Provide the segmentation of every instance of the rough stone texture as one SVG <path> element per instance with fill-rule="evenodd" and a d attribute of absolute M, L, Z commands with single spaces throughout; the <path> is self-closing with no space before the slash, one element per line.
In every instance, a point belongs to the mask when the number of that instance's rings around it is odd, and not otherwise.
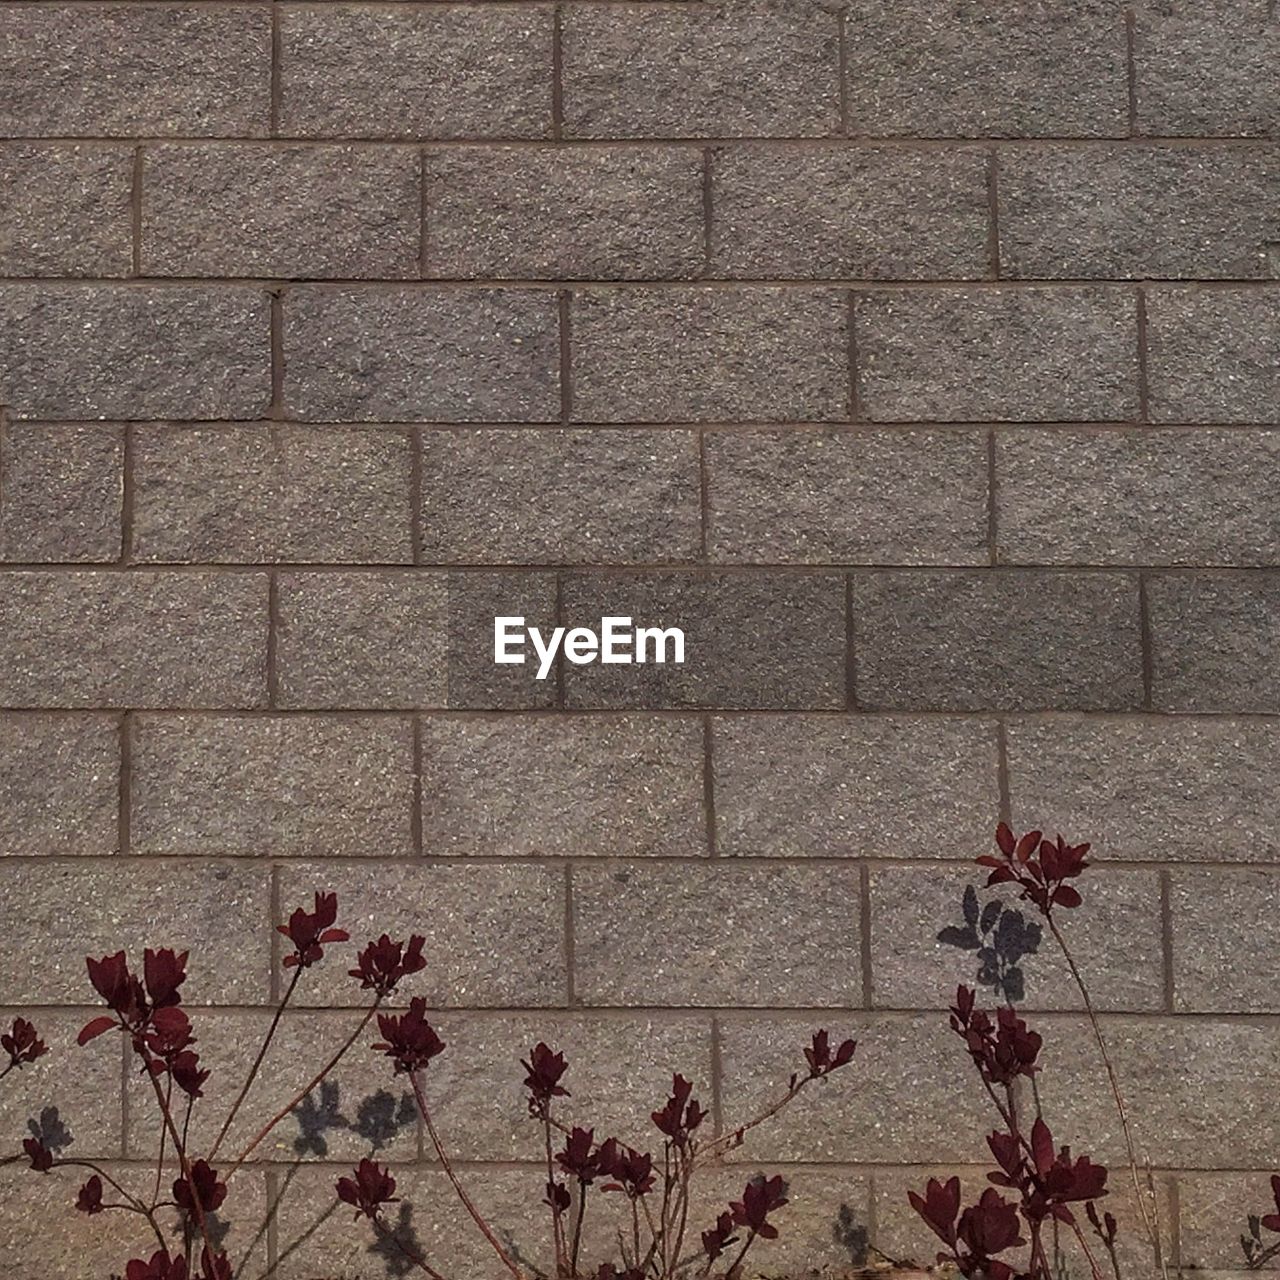
<path fill-rule="evenodd" d="M 857 1005 L 863 998 L 858 956 L 861 901 L 858 867 L 833 864 L 811 867 L 710 863 L 699 866 L 636 865 L 574 869 L 573 888 L 576 922 L 574 962 L 575 993 L 585 1005 L 651 1005 L 683 1007 Z"/>
<path fill-rule="evenodd" d="M 1272 871 L 1207 868 L 1181 869 L 1172 875 L 1171 900 L 1173 927 L 1173 983 L 1175 1008 L 1181 1011 L 1205 1012 L 1280 1013 L 1280 995 L 1270 963 L 1280 941 L 1280 916 L 1276 909 L 1280 896 L 1280 877 Z"/>
<path fill-rule="evenodd" d="M 416 932 L 426 937 L 425 954 L 431 957 L 428 968 L 413 978 L 413 990 L 435 1008 L 535 1008 L 564 1005 L 567 985 L 564 930 L 566 879 L 560 868 L 530 865 L 369 863 L 290 863 L 280 874 L 280 901 L 284 904 L 309 904 L 317 886 L 336 893 L 342 908 L 342 923 L 361 946 L 384 931 L 401 938 Z M 301 1005 L 360 1005 L 358 984 L 353 981 L 298 993 Z"/>
<path fill-rule="evenodd" d="M 234 286 L 205 289 L 177 286 L 139 288 L 105 285 L 74 286 L 0 285 L 0 396 L 15 417 L 40 418 L 253 417 L 264 411 L 270 394 L 267 295 L 257 288 Z"/>
<path fill-rule="evenodd" d="M 411 442 L 406 432 L 304 427 L 275 424 L 265 426 L 190 428 L 172 425 L 136 428 L 133 443 L 133 556 L 137 561 L 168 563 L 257 563 L 261 562 L 412 563 L 413 554 L 411 502 Z"/>
<path fill-rule="evenodd" d="M 411 722 L 398 718 L 143 716 L 133 721 L 131 751 L 131 848 L 135 853 L 258 857 L 301 855 L 412 855 L 413 739 Z"/>
<path fill-rule="evenodd" d="M 708 553 L 719 562 L 817 563 L 986 564 L 988 559 L 987 439 L 979 432 L 818 431 L 715 431 L 706 434 Z"/>
<path fill-rule="evenodd" d="M 1273 133 L 1280 118 L 1277 112 L 1280 56 L 1280 30 L 1267 0 L 1214 0 L 1201 4 L 1178 0 L 1144 0 L 1135 7 L 1134 51 L 1137 119 L 1140 132 L 1170 135 L 1258 136 Z"/>
<path fill-rule="evenodd" d="M 1142 660 L 1137 577 L 1120 574 L 1009 572 L 996 575 L 973 572 L 886 572 L 854 574 L 851 589 L 855 691 L 859 707 L 870 710 L 1124 710 L 1142 706 Z M 1044 618 L 1052 619 L 1054 644 L 1045 644 L 1039 626 Z"/>
<path fill-rule="evenodd" d="M 112 854 L 118 850 L 119 758 L 119 723 L 114 717 L 99 715 L 67 716 L 43 714 L 0 713 L 0 792 L 5 798 L 0 810 L 0 855 L 85 854 Z"/>
<path fill-rule="evenodd" d="M 1124 291 L 1070 287 L 1050 289 L 886 291 L 856 294 L 854 336 L 857 351 L 858 397 L 864 414 L 873 421 L 1011 421 L 1116 420 L 1132 418 L 1138 407 L 1138 363 L 1136 306 L 1132 295 Z"/>
<path fill-rule="evenodd" d="M 0 574 L 0 632 L 6 661 L 0 669 L 0 705 L 23 707 L 252 707 L 264 705 L 266 690 L 268 580 L 261 573 L 31 572 Z"/>
<path fill-rule="evenodd" d="M 1088 147 L 1060 145 L 1034 149 L 1008 149 L 999 158 L 1000 256 L 1003 275 L 1015 278 L 1233 278 L 1268 278 L 1267 244 L 1280 238 L 1280 153 L 1274 148 L 1212 149 L 1157 145 Z"/>
<path fill-rule="evenodd" d="M 86 976 L 84 956 L 103 956 L 123 948 L 135 952 L 139 941 L 192 949 L 194 960 L 183 992 L 188 1004 L 262 1003 L 267 999 L 271 941 L 265 923 L 270 919 L 269 869 L 265 864 L 209 861 L 190 865 L 137 866 L 122 859 L 80 859 L 68 862 L 0 860 L 0 989 L 21 994 L 27 1004 L 81 1005 L 97 1003 Z"/>
<path fill-rule="evenodd" d="M 460 148 L 426 153 L 426 275 L 461 278 L 574 279 L 648 279 L 696 275 L 704 265 L 703 156 L 696 148 L 579 148 L 568 150 L 549 148 Z"/>
<path fill-rule="evenodd" d="M 844 416 L 848 399 L 847 312 L 844 296 L 835 290 L 802 291 L 762 288 L 731 291 L 704 288 L 683 290 L 637 290 L 576 293 L 570 308 L 573 419 L 604 422 L 757 419 L 836 419 Z M 717 378 L 707 380 L 704 371 L 714 366 Z"/>
<path fill-rule="evenodd" d="M 695 561 L 700 555 L 699 445 L 693 433 L 668 431 L 552 430 L 423 431 L 422 433 L 422 559 L 428 563 L 543 564 Z"/>
<path fill-rule="evenodd" d="M 1115 136 L 1128 134 L 1124 8 L 1115 0 L 1085 0 L 1065 7 L 1043 0 L 995 10 L 982 6 L 940 7 L 927 0 L 854 0 L 846 12 L 850 125 L 860 134 L 940 137 Z"/>
<path fill-rule="evenodd" d="M 959 982 L 975 987 L 989 1003 L 1012 998 L 1033 1009 L 1083 1009 L 1082 999 L 1048 931 L 1039 926 L 1034 910 L 1007 892 L 985 890 L 985 872 L 969 867 L 875 867 L 870 874 L 872 1005 L 879 1008 L 950 1008 Z M 1085 907 L 1066 922 L 1077 961 L 1087 975 L 1091 997 L 1098 1008 L 1123 1011 L 1158 1011 L 1164 1006 L 1164 986 L 1160 882 L 1155 872 L 1109 872 L 1088 881 Z"/>
<path fill-rule="evenodd" d="M 1147 294 L 1150 397 L 1150 415 L 1157 422 L 1271 423 L 1275 418 L 1275 404 L 1280 392 L 1280 291 L 1229 287 L 1218 289 L 1151 288 Z"/>
<path fill-rule="evenodd" d="M 144 150 L 141 208 L 141 264 L 144 274 L 180 276 L 361 277 L 392 278 L 418 275 L 420 240 L 420 178 L 418 157 L 411 149 L 257 145 L 169 145 Z"/>
<path fill-rule="evenodd" d="M 1152 637 L 1152 700 L 1156 710 L 1191 712 L 1280 712 L 1280 645 L 1277 641 L 1280 612 L 1280 578 L 1269 575 L 1155 575 L 1149 580 L 1147 589 Z"/>
<path fill-rule="evenodd" d="M 702 856 L 707 850 L 703 797 L 703 729 L 697 719 L 627 718 L 537 718 L 511 716 L 479 720 L 426 717 L 422 724 L 423 843 L 428 854 L 521 856 Z"/>
<path fill-rule="evenodd" d="M 1007 727 L 1014 821 L 1021 830 L 1040 826 L 1078 840 L 1088 837 L 1105 859 L 1163 861 L 1280 861 L 1280 812 L 1270 780 L 1280 763 L 1280 737 L 1272 721 L 1158 717 L 1090 719 L 1072 716 L 1038 720 L 1015 720 Z"/>
<path fill-rule="evenodd" d="M 281 14 L 281 130 L 287 136 L 377 138 L 548 137 L 552 128 L 552 14 L 544 8 L 469 6 L 316 6 L 288 7 Z"/>
<path fill-rule="evenodd" d="M 304 287 L 290 290 L 284 300 L 285 401 L 292 416 L 320 421 L 558 421 L 560 414 L 556 296 L 551 292 L 512 290 L 341 289 Z"/>
<path fill-rule="evenodd" d="M 122 276 L 130 274 L 132 261 L 130 207 L 133 158 L 128 148 L 92 145 L 54 145 L 11 143 L 0 145 L 0 273 L 7 276 Z"/>
<path fill-rule="evenodd" d="M 120 558 L 124 476 L 124 430 L 117 425 L 0 424 L 0 560 L 29 563 L 110 562 Z"/>
<path fill-rule="evenodd" d="M 1000 431 L 997 437 L 999 559 L 1012 564 L 1267 565 L 1276 563 L 1276 541 L 1280 531 L 1280 503 L 1270 479 L 1280 458 L 1280 432 L 1197 429 L 1190 431 L 1143 428 L 1132 431 Z M 1074 495 L 1068 506 L 1061 497 Z"/>
<path fill-rule="evenodd" d="M 894 717 L 718 716 L 713 720 L 712 758 L 715 786 L 718 851 L 724 856 L 796 856 L 899 857 L 947 855 L 965 857 L 990 837 L 990 816 L 997 806 L 995 725 L 987 722 Z"/>
<path fill-rule="evenodd" d="M 712 196 L 711 267 L 716 275 L 741 278 L 770 277 L 922 279 L 985 278 L 989 270 L 988 158 L 981 148 L 947 151 L 837 147 L 799 150 L 776 144 L 720 148 L 712 156 Z"/>
<path fill-rule="evenodd" d="M 576 665 L 563 660 L 566 705 L 572 708 L 770 708 L 777 709 L 842 708 L 845 704 L 845 636 L 844 583 L 840 574 L 765 573 L 704 575 L 684 573 L 621 575 L 582 573 L 561 576 L 565 625 L 598 627 L 603 616 L 632 617 L 634 627 L 681 629 L 684 633 L 685 664 L 674 665 L 674 642 L 664 644 L 665 663 L 655 662 L 656 642 L 648 642 L 644 665 Z M 639 641 L 628 647 L 638 655 Z"/>
<path fill-rule="evenodd" d="M 128 137 L 135 134 L 217 136 L 264 135 L 269 127 L 271 15 L 255 6 L 174 4 L 155 6 L 107 3 L 85 8 L 71 4 L 37 4 L 7 7 L 0 16 L 0 135 L 11 137 L 105 136 Z"/>
<path fill-rule="evenodd" d="M 616 9 L 606 5 L 574 7 L 563 15 L 565 131 L 572 138 L 775 136 L 823 136 L 839 132 L 841 120 L 839 25 L 836 11 L 812 0 L 763 3 L 731 2 L 704 5 Z"/>
<path fill-rule="evenodd" d="M 1241 1209 L 1249 1205 L 1249 1212 L 1262 1212 L 1273 1208 L 1266 1174 L 1223 1173 L 1215 1174 L 1185 1175 L 1179 1178 L 1179 1228 L 1181 1260 L 1185 1268 L 1218 1269 L 1217 1276 L 1225 1280 L 1233 1273 L 1238 1277 L 1242 1266 L 1239 1238 L 1248 1225 L 1241 1222 Z"/>

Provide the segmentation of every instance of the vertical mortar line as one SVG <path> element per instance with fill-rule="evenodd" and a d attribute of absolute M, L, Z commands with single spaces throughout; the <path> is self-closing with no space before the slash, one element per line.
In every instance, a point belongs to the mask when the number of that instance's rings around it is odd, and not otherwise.
<path fill-rule="evenodd" d="M 1126 64 L 1128 127 L 1129 136 L 1136 136 L 1138 131 L 1138 102 L 1136 60 L 1136 18 L 1134 9 L 1130 7 L 1125 12 L 1126 42 Z"/>
<path fill-rule="evenodd" d="M 989 269 L 992 279 L 997 280 L 1001 279 L 1001 268 L 998 211 L 998 149 L 993 145 L 989 150 L 987 173 L 987 188 L 989 219 L 988 242 Z"/>
<path fill-rule="evenodd" d="M 409 490 L 409 509 L 411 560 L 414 565 L 422 563 L 424 534 L 422 502 L 423 498 L 423 427 L 413 427 L 409 433 L 410 461 Z"/>
<path fill-rule="evenodd" d="M 996 722 L 997 774 L 998 802 L 999 820 L 1012 826 L 1012 806 L 1007 731 L 1007 722 L 1001 716 Z"/>
<path fill-rule="evenodd" d="M 1143 695 L 1143 711 L 1153 711 L 1154 665 L 1154 658 L 1146 573 L 1139 572 L 1138 579 L 1139 624 L 1141 651 Z"/>
<path fill-rule="evenodd" d="M 846 684 L 845 709 L 849 711 L 859 710 L 857 695 L 857 674 L 853 595 L 853 575 L 847 572 L 844 577 L 845 649 L 845 678 Z"/>
<path fill-rule="evenodd" d="M 568 425 L 572 419 L 573 403 L 571 368 L 571 294 L 569 290 L 561 290 L 558 294 L 559 352 L 559 362 L 561 425 Z"/>
<path fill-rule="evenodd" d="M 992 567 L 998 564 L 998 493 L 996 432 L 993 428 L 988 430 L 986 444 L 986 458 L 988 493 L 987 498 L 987 534 L 989 563 Z"/>
<path fill-rule="evenodd" d="M 277 0 L 271 0 L 270 7 L 271 29 L 270 79 L 269 88 L 269 133 L 271 137 L 277 136 L 280 130 L 282 98 L 282 85 L 281 62 L 282 40 L 280 22 L 280 11 Z"/>
<path fill-rule="evenodd" d="M 416 711 L 411 717 L 412 753 L 412 781 L 410 822 L 411 828 L 411 844 L 414 855 L 421 858 L 424 854 L 422 773 L 423 769 L 423 761 L 421 713 Z"/>
<path fill-rule="evenodd" d="M 134 277 L 142 275 L 141 257 L 142 223 L 143 147 L 139 146 L 134 149 L 131 179 L 130 207 L 131 215 L 131 272 Z"/>
<path fill-rule="evenodd" d="M 564 883 L 565 893 L 564 912 L 566 980 L 565 986 L 566 996 L 566 1008 L 571 1009 L 575 1007 L 577 1001 L 575 985 L 575 951 L 576 943 L 574 919 L 573 865 L 570 860 L 564 862 Z"/>
<path fill-rule="evenodd" d="M 710 276 L 712 271 L 713 255 L 713 149 L 705 146 L 702 150 L 702 180 L 701 187 L 703 230 L 703 276 Z"/>
<path fill-rule="evenodd" d="M 859 875 L 860 963 L 863 994 L 861 1007 L 868 1010 L 874 1008 L 874 982 L 872 960 L 872 922 L 870 866 L 864 859 L 859 864 Z"/>
<path fill-rule="evenodd" d="M 269 917 L 268 924 L 270 951 L 269 993 L 272 1004 L 278 1003 L 281 996 L 279 974 L 281 956 L 279 938 L 276 925 L 282 919 L 280 877 L 280 864 L 273 863 L 270 868 L 269 895 Z"/>
<path fill-rule="evenodd" d="M 837 15 L 838 25 L 839 110 L 840 114 L 840 131 L 843 136 L 849 136 L 851 129 L 848 83 L 847 10 L 842 8 Z"/>
<path fill-rule="evenodd" d="M 878 1182 L 878 1175 L 872 1171 L 868 1176 L 868 1193 L 866 1226 L 868 1243 L 874 1248 L 878 1248 L 879 1244 L 878 1236 L 879 1230 L 877 1206 Z"/>
<path fill-rule="evenodd" d="M 553 11 L 552 54 L 552 82 L 551 86 L 552 98 L 552 139 L 559 142 L 563 135 L 563 27 L 561 6 L 557 4 Z"/>
<path fill-rule="evenodd" d="M 1139 404 L 1139 421 L 1145 423 L 1150 421 L 1148 373 L 1148 321 L 1145 288 L 1140 286 L 1136 294 L 1136 318 Z"/>
<path fill-rule="evenodd" d="M 1175 976 L 1174 971 L 1173 944 L 1172 895 L 1171 875 L 1167 867 L 1160 870 L 1160 896 L 1163 972 L 1163 1010 L 1167 1013 L 1174 1013 Z"/>
<path fill-rule="evenodd" d="M 119 564 L 126 565 L 132 563 L 134 553 L 135 459 L 135 424 L 127 421 L 124 425 L 122 436 L 120 553 Z"/>
<path fill-rule="evenodd" d="M 133 712 L 126 710 L 121 717 L 118 733 L 119 763 L 119 787 L 117 841 L 119 854 L 128 855 L 131 851 L 131 813 Z"/>
<path fill-rule="evenodd" d="M 723 1058 L 720 1023 L 718 1016 L 712 1016 L 710 1029 L 711 1083 L 711 1107 L 714 1137 L 720 1138 L 724 1134 L 723 1106 Z"/>
<path fill-rule="evenodd" d="M 708 855 L 713 859 L 719 856 L 716 824 L 713 741 L 713 726 L 711 714 L 706 712 L 703 717 L 703 781 L 704 813 L 707 830 Z"/>

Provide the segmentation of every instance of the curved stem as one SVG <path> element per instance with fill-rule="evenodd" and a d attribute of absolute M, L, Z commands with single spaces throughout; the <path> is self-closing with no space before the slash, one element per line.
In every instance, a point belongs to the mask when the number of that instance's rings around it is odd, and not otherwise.
<path fill-rule="evenodd" d="M 54 1160 L 54 1167 L 78 1167 L 88 1169 L 111 1187 L 129 1203 L 122 1205 L 104 1205 L 104 1208 L 124 1208 L 141 1214 L 146 1220 L 154 1233 L 161 1248 L 167 1250 L 167 1243 L 154 1217 L 156 1205 L 148 1209 L 141 1200 L 128 1191 L 102 1167 L 92 1161 L 81 1159 Z"/>

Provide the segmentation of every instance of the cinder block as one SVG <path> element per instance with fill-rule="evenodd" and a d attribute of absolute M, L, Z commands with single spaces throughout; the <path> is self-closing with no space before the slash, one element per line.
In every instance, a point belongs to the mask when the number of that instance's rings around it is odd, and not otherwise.
<path fill-rule="evenodd" d="M 9 572 L 0 577 L 0 629 L 6 660 L 0 670 L 0 704 L 18 707 L 256 707 L 266 701 L 267 577 L 261 573 L 55 572 Z"/>
<path fill-rule="evenodd" d="M 281 81 L 281 130 L 286 136 L 377 138 L 546 138 L 552 133 L 552 13 L 539 7 L 397 6 L 388 8 L 296 5 L 282 9 L 280 35 Z"/>
<path fill-rule="evenodd" d="M 863 999 L 859 954 L 860 887 L 857 865 L 775 866 L 718 861 L 699 864 L 638 864 L 574 869 L 573 886 L 575 918 L 575 992 L 586 1005 L 717 1007 L 856 1005 Z"/>
<path fill-rule="evenodd" d="M 1133 419 L 1138 411 L 1137 309 L 1133 293 L 1115 289 L 1064 286 L 1045 288 L 903 291 L 887 290 L 855 294 L 855 338 L 859 404 L 864 415 L 874 421 L 1088 421 Z"/>
<path fill-rule="evenodd" d="M 166 286 L 0 284 L 0 395 L 16 418 L 253 418 L 264 413 L 270 397 L 269 303 L 262 289 L 220 284 L 207 287 Z"/>
<path fill-rule="evenodd" d="M 524 429 L 422 431 L 422 559 L 428 563 L 543 564 L 695 561 L 700 555 L 700 492 L 698 443 L 691 431 Z"/>
<path fill-rule="evenodd" d="M 1248 1229 L 1248 1216 L 1274 1211 L 1274 1199 L 1267 1170 L 1254 1173 L 1183 1174 L 1178 1177 L 1178 1220 L 1181 1264 L 1201 1274 L 1208 1271 L 1223 1280 L 1247 1274 L 1239 1237 Z M 1270 1242 L 1275 1238 L 1264 1231 L 1263 1238 Z"/>
<path fill-rule="evenodd" d="M 112 562 L 120 558 L 124 475 L 124 431 L 119 425 L 4 424 L 0 428 L 0 559 L 23 563 Z"/>
<path fill-rule="evenodd" d="M 832 420 L 846 415 L 848 398 L 847 305 L 843 291 L 752 287 L 731 290 L 693 287 L 686 289 L 638 289 L 580 292 L 573 296 L 570 323 L 574 420 L 590 422 L 769 420 Z"/>
<path fill-rule="evenodd" d="M 703 730 L 699 719 L 517 716 L 457 719 L 425 716 L 422 725 L 423 842 L 429 855 L 572 856 L 702 856 L 707 850 L 703 796 Z"/>
<path fill-rule="evenodd" d="M 1121 710 L 1141 707 L 1143 690 L 1137 578 L 1121 574 L 1017 572 L 883 572 L 855 573 L 852 583 L 853 650 L 858 706 L 870 710 Z M 1052 643 L 1047 643 L 1043 628 L 1045 618 L 1052 619 Z"/>
<path fill-rule="evenodd" d="M 238 144 L 229 146 L 165 145 L 145 148 L 142 175 L 141 267 L 145 275 L 315 278 L 410 277 L 418 276 L 420 237 L 420 168 L 417 154 L 409 148 L 361 148 L 338 146 Z"/>
<path fill-rule="evenodd" d="M 567 10 L 563 17 L 565 135 L 577 138 L 645 137 L 822 136 L 839 133 L 841 120 L 838 13 L 810 0 L 792 4 L 717 3 L 694 7 L 658 6 L 623 9 L 589 6 Z"/>
<path fill-rule="evenodd" d="M 707 468 L 708 553 L 716 562 L 931 564 L 985 564 L 988 560 L 987 444 L 984 433 L 789 429 L 707 432 L 704 442 Z"/>
<path fill-rule="evenodd" d="M 558 307 L 553 291 L 301 287 L 289 290 L 284 301 L 285 400 L 293 416 L 320 421 L 560 421 Z"/>
<path fill-rule="evenodd" d="M 135 560 L 160 563 L 225 562 L 411 563 L 413 556 L 410 501 L 411 443 L 407 432 L 273 425 L 201 427 L 145 426 L 135 427 L 133 553 Z"/>
<path fill-rule="evenodd" d="M 115 717 L 100 715 L 75 716 L 5 713 L 0 718 L 0 854 L 18 855 L 59 854 L 110 854 L 118 851 L 119 757 L 119 726 Z"/>
<path fill-rule="evenodd" d="M 484 148 L 434 150 L 425 154 L 427 190 L 426 275 L 461 278 L 560 279 L 629 279 L 688 278 L 701 273 L 704 261 L 702 154 L 698 148 Z"/>
<path fill-rule="evenodd" d="M 132 727 L 131 776 L 131 844 L 133 853 L 230 856 L 357 855 L 412 855 L 413 754 L 411 725 L 404 719 L 390 718 L 143 716 Z"/>
<path fill-rule="evenodd" d="M 982 149 L 958 148 L 946 151 L 844 146 L 798 148 L 784 144 L 745 144 L 716 149 L 712 159 L 712 270 L 714 275 L 741 278 L 981 279 L 990 274 L 989 238 L 988 157 Z"/>

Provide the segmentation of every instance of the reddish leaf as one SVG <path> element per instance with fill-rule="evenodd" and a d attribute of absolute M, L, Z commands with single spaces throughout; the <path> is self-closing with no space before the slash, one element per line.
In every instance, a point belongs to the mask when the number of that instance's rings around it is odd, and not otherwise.
<path fill-rule="evenodd" d="M 80 1032 L 77 1039 L 78 1045 L 83 1046 L 115 1027 L 116 1023 L 115 1019 L 108 1016 L 100 1016 L 90 1021 Z"/>

